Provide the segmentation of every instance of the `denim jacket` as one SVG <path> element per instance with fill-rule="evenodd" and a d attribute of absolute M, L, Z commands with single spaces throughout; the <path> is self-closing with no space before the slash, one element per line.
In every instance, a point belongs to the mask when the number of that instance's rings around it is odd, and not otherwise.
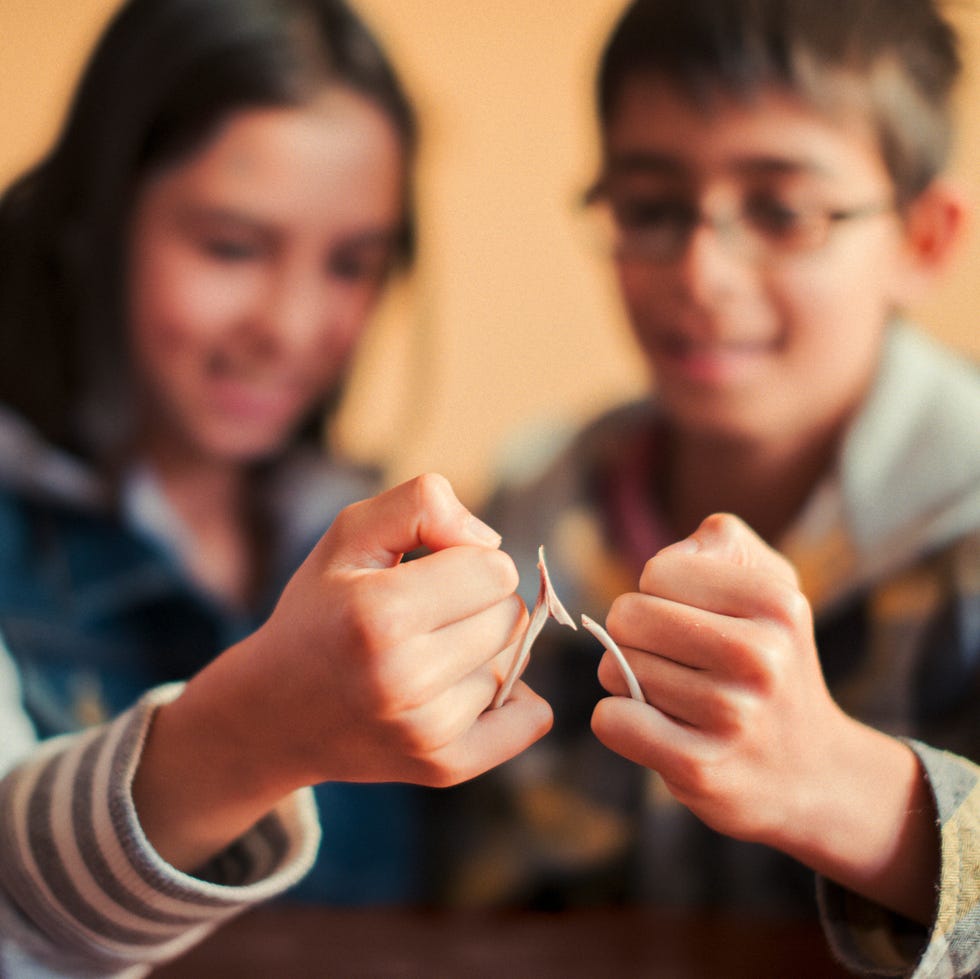
<path fill-rule="evenodd" d="M 268 475 L 268 490 L 275 527 L 273 570 L 261 601 L 247 613 L 232 609 L 190 580 L 179 559 L 182 528 L 148 472 L 131 472 L 114 499 L 97 476 L 76 460 L 44 444 L 16 418 L 0 410 L 0 632 L 18 670 L 26 714 L 41 738 L 79 730 L 119 715 L 150 688 L 191 676 L 214 656 L 255 629 L 271 611 L 285 582 L 343 506 L 377 492 L 378 478 L 370 472 L 297 449 Z M 402 786 L 331 784 L 317 788 L 317 801 L 328 827 L 314 871 L 289 895 L 294 898 L 349 904 L 410 900 L 418 895 L 419 882 L 415 867 L 419 843 L 418 791 Z"/>

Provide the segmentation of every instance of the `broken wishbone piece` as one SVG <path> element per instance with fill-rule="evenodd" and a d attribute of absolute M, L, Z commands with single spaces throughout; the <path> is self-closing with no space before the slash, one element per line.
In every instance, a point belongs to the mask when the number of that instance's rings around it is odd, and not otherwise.
<path fill-rule="evenodd" d="M 622 651 L 606 630 L 589 616 L 582 614 L 581 619 L 583 627 L 599 640 L 602 645 L 613 655 L 627 684 L 631 697 L 635 700 L 642 703 L 646 702 L 639 684 Z"/>
<path fill-rule="evenodd" d="M 529 657 L 532 645 L 544 626 L 549 616 L 562 624 L 577 630 L 576 624 L 559 599 L 552 585 L 545 561 L 543 544 L 538 550 L 538 566 L 540 577 L 538 596 L 515 658 L 492 703 L 492 708 L 497 709 L 506 702 Z"/>
<path fill-rule="evenodd" d="M 546 604 L 549 615 L 561 624 L 577 630 L 577 625 L 558 597 L 550 579 L 546 564 L 543 544 L 538 549 L 538 566 L 540 573 L 540 582 L 538 602 L 542 602 L 542 593 Z"/>

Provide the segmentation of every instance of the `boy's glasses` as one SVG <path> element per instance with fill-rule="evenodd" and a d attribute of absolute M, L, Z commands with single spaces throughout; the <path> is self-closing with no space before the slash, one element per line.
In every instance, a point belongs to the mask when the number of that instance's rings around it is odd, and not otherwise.
<path fill-rule="evenodd" d="M 735 214 L 705 215 L 694 202 L 675 198 L 613 197 L 597 187 L 586 196 L 585 203 L 599 220 L 606 248 L 619 260 L 664 264 L 677 260 L 685 253 L 696 230 L 702 226 L 709 226 L 731 247 L 753 256 L 772 258 L 818 250 L 826 243 L 833 229 L 840 224 L 893 211 L 891 202 L 876 202 L 849 208 L 791 207 L 770 198 L 748 199 Z"/>

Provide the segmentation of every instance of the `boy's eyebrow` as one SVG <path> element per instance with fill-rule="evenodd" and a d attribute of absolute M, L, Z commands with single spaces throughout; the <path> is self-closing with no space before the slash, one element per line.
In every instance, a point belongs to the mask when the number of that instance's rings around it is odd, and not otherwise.
<path fill-rule="evenodd" d="M 607 176 L 627 176 L 638 174 L 684 175 L 689 169 L 677 158 L 667 154 L 662 154 L 646 150 L 632 150 L 627 152 L 615 154 L 607 161 L 606 168 Z"/>
<path fill-rule="evenodd" d="M 753 156 L 742 159 L 736 159 L 732 168 L 735 172 L 750 175 L 783 175 L 812 174 L 819 175 L 829 173 L 828 168 L 812 158 L 775 156 Z"/>
<path fill-rule="evenodd" d="M 612 155 L 606 163 L 606 177 L 627 177 L 635 175 L 650 175 L 672 177 L 689 177 L 692 172 L 690 164 L 675 155 L 647 150 L 633 150 Z M 734 158 L 725 169 L 740 175 L 755 176 L 766 175 L 827 174 L 827 168 L 817 161 L 808 157 L 793 157 L 777 155 L 753 155 Z"/>

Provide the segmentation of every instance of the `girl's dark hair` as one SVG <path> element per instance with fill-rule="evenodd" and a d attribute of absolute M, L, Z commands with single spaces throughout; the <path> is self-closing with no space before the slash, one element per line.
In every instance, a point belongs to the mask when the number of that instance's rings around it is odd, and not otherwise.
<path fill-rule="evenodd" d="M 0 201 L 0 400 L 53 443 L 92 459 L 111 457 L 130 434 L 131 384 L 125 322 L 126 241 L 133 200 L 145 176 L 194 152 L 231 112 L 251 106 L 301 105 L 328 84 L 345 85 L 371 100 L 389 117 L 404 145 L 407 161 L 415 154 L 416 130 L 413 111 L 386 56 L 365 26 L 342 0 L 129 0 L 110 23 L 84 71 L 61 134 L 48 156 L 11 186 Z M 408 262 L 412 251 L 412 214 L 406 212 L 400 258 Z"/>
<path fill-rule="evenodd" d="M 955 31 L 943 15 L 936 0 L 635 0 L 623 14 L 603 51 L 597 89 L 600 122 L 608 125 L 625 81 L 641 73 L 662 78 L 700 105 L 721 94 L 749 100 L 763 88 L 775 86 L 790 90 L 814 106 L 831 113 L 858 107 L 874 126 L 900 205 L 915 198 L 945 166 L 951 145 L 951 94 L 961 68 Z"/>

